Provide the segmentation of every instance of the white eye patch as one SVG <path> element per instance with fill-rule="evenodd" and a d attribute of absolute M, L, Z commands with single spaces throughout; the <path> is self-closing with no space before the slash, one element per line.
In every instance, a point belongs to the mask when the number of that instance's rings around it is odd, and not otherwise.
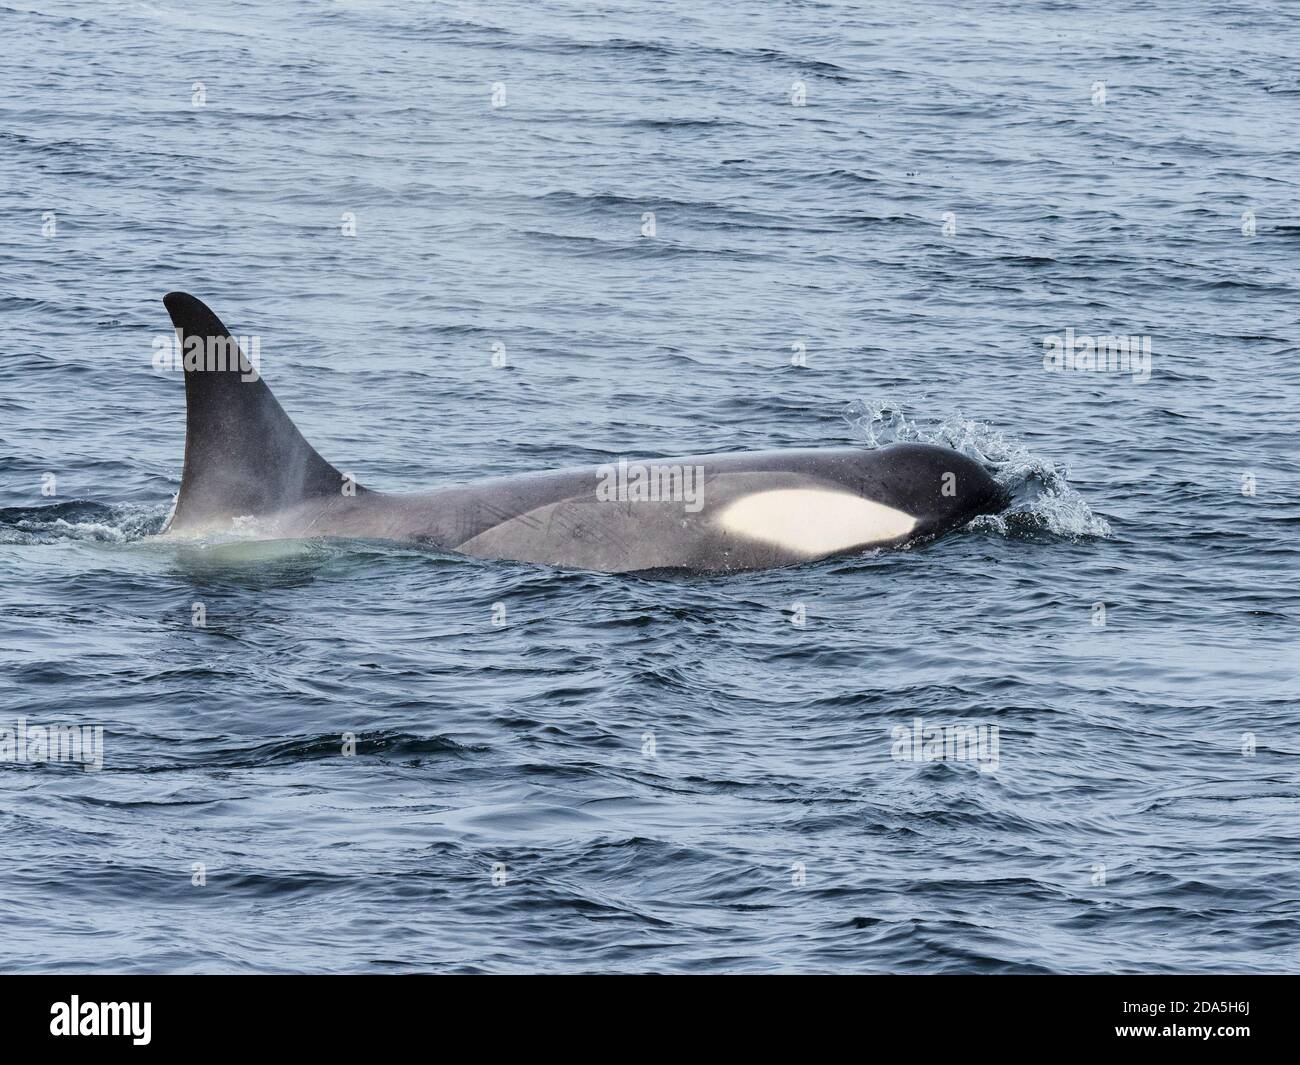
<path fill-rule="evenodd" d="M 731 533 L 779 546 L 792 552 L 815 556 L 828 555 L 854 547 L 895 540 L 911 532 L 916 527 L 916 519 L 902 511 L 848 493 L 814 489 L 778 489 L 741 497 L 725 508 L 718 518 L 720 526 Z"/>

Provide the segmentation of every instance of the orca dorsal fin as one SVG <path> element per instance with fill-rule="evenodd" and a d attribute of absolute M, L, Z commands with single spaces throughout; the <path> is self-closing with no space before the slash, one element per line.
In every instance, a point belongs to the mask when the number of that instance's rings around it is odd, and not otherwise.
<path fill-rule="evenodd" d="M 315 451 L 298 430 L 220 319 L 201 301 L 187 293 L 171 292 L 163 298 L 181 343 L 187 411 L 184 465 L 181 487 L 167 531 L 207 531 L 227 528 L 234 517 L 266 515 L 313 498 L 340 494 L 344 487 L 343 475 Z M 355 485 L 356 495 L 365 490 Z"/>

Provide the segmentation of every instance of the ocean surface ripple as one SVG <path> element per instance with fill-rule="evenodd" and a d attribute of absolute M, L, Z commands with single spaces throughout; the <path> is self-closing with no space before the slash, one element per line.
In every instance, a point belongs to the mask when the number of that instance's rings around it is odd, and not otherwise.
<path fill-rule="evenodd" d="M 1295 12 L 1272 2 L 1067 4 L 653 3 L 112 3 L 0 0 L 0 226 L 0 731 L 70 723 L 103 728 L 102 769 L 0 757 L 0 970 L 27 971 L 1277 972 L 1300 966 L 1300 448 L 1300 104 Z M 152 343 L 170 332 L 161 294 L 190 290 L 261 347 L 263 374 L 311 442 L 364 483 L 389 491 L 630 456 L 916 440 L 948 443 L 985 463 L 1013 497 L 1010 511 L 915 548 L 731 577 L 618 577 L 478 561 L 386 543 L 158 540 L 182 470 L 184 403 L 179 375 L 154 369 Z M 1044 371 L 1043 338 L 1066 332 L 1151 337 L 1151 375 Z M 997 740 L 974 759 L 924 757 L 926 729 L 968 725 Z"/>

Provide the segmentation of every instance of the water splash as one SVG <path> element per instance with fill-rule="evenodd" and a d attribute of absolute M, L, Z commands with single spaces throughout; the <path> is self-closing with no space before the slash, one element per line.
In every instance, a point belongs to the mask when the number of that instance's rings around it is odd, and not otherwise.
<path fill-rule="evenodd" d="M 870 448 L 901 442 L 931 443 L 950 447 L 982 464 L 1011 497 L 1011 506 L 1000 514 L 980 516 L 971 524 L 1006 535 L 1044 535 L 1074 539 L 1111 536 L 1111 527 L 1105 519 L 1093 513 L 1086 500 L 1068 482 L 1068 470 L 1047 458 L 1032 454 L 1026 446 L 987 424 L 965 418 L 958 412 L 941 421 L 927 422 L 909 417 L 902 402 L 893 396 L 866 401 L 858 399 L 845 409 L 844 418 Z"/>
<path fill-rule="evenodd" d="M 18 545 L 47 544 L 68 541 L 126 543 L 142 539 L 161 531 L 169 509 L 154 503 L 129 503 L 107 504 L 81 500 L 39 506 L 0 508 L 0 544 Z"/>

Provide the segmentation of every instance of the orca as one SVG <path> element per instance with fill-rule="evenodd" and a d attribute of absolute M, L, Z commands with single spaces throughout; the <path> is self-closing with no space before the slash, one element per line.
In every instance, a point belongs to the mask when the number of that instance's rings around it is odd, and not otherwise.
<path fill-rule="evenodd" d="M 218 317 L 200 299 L 175 291 L 163 298 L 185 356 L 186 436 L 181 486 L 164 537 L 199 537 L 236 532 L 272 539 L 349 538 L 411 542 L 483 559 L 506 560 L 609 573 L 674 570 L 717 574 L 780 567 L 930 538 L 1006 506 L 1005 494 L 982 466 L 953 449 L 909 442 L 873 450 L 851 447 L 761 451 L 647 460 L 493 478 L 407 495 L 365 488 L 325 460 L 304 438 Z M 204 358 L 213 351 L 230 353 L 230 358 Z"/>

